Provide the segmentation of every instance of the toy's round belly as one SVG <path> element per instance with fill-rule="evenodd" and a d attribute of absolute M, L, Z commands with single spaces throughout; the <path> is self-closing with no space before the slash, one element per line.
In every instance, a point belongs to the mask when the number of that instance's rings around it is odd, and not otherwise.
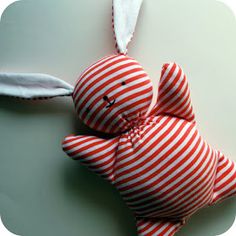
<path fill-rule="evenodd" d="M 161 122 L 145 127 L 138 135 L 131 138 L 129 134 L 121 138 L 117 154 L 117 160 L 115 166 L 115 183 L 122 196 L 130 208 L 134 211 L 137 216 L 148 217 L 183 217 L 191 214 L 201 206 L 208 204 L 212 195 L 216 165 L 216 157 L 215 153 L 199 134 L 194 124 L 175 118 L 169 119 L 167 118 Z"/>

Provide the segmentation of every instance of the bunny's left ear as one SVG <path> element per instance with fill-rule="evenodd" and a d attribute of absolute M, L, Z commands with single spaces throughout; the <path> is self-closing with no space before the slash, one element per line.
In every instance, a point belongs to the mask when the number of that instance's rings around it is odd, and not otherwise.
<path fill-rule="evenodd" d="M 45 99 L 60 96 L 71 96 L 73 92 L 74 88 L 70 85 L 64 81 L 52 76 L 44 74 L 18 73 L 0 73 L 0 96 L 8 96 L 26 99 Z"/>

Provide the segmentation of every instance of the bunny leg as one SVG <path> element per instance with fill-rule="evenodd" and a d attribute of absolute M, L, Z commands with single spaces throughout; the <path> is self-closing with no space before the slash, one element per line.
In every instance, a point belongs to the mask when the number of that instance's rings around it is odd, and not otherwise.
<path fill-rule="evenodd" d="M 236 196 L 236 162 L 232 161 L 226 157 L 220 152 L 219 153 L 219 160 L 216 174 L 216 178 L 214 186 L 213 198 L 211 204 L 213 204 L 219 201 L 223 201 L 223 200 L 232 196 Z"/>
<path fill-rule="evenodd" d="M 183 221 L 174 222 L 166 221 L 159 221 L 156 219 L 148 219 L 142 218 L 144 219 L 139 219 L 137 222 L 137 227 L 138 235 L 141 236 L 171 236 L 175 235 L 176 232 L 180 230 L 180 229 L 183 225 L 184 224 Z"/>

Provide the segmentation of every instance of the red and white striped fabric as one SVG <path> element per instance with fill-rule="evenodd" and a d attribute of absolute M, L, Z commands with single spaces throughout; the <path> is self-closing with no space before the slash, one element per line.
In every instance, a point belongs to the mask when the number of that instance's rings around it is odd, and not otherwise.
<path fill-rule="evenodd" d="M 107 180 L 117 188 L 127 204 L 134 213 L 137 223 L 138 236 L 170 236 L 175 234 L 184 224 L 187 219 L 200 208 L 210 205 L 236 194 L 236 170 L 235 163 L 226 158 L 223 154 L 215 150 L 204 141 L 197 129 L 193 109 L 191 104 L 190 93 L 186 76 L 181 68 L 175 63 L 169 63 L 164 65 L 162 70 L 157 101 L 151 112 L 147 113 L 152 99 L 152 86 L 149 78 L 138 62 L 127 56 L 121 55 L 115 55 L 102 59 L 87 69 L 78 80 L 73 95 L 76 110 L 81 120 L 93 129 L 109 133 L 117 134 L 115 138 L 107 140 L 93 136 L 67 136 L 63 143 L 63 150 L 72 158 L 79 161 Z"/>
<path fill-rule="evenodd" d="M 108 133 L 119 133 L 128 129 L 137 121 L 139 117 L 143 117 L 146 113 L 152 101 L 152 85 L 150 80 L 146 73 L 137 61 L 127 56 L 121 55 L 113 55 L 102 59 L 87 69 L 80 77 L 76 85 L 72 96 L 75 104 L 75 108 L 81 120 L 90 127 L 94 129 Z"/>

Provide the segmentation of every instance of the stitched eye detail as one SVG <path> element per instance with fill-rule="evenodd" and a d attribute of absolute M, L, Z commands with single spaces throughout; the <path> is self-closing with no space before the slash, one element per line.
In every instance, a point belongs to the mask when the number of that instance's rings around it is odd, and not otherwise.
<path fill-rule="evenodd" d="M 107 98 L 109 97 L 105 96 L 102 98 L 106 101 L 109 99 Z"/>
<path fill-rule="evenodd" d="M 86 113 L 89 113 L 90 112 L 90 108 L 89 107 L 86 109 Z"/>
<path fill-rule="evenodd" d="M 127 82 L 123 81 L 121 83 L 122 86 L 126 85 L 126 83 Z"/>

